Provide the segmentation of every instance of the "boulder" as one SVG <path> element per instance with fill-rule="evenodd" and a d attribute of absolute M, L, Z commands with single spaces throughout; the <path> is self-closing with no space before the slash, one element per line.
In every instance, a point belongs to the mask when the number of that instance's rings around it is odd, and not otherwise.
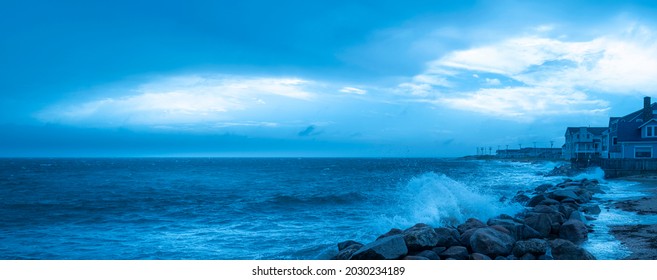
<path fill-rule="evenodd" d="M 515 239 L 509 234 L 493 227 L 495 226 L 485 228 L 477 229 L 470 238 L 470 245 L 473 252 L 491 256 L 507 255 L 511 253 L 515 242 Z"/>
<path fill-rule="evenodd" d="M 508 260 L 506 257 L 502 256 L 498 256 L 493 260 Z"/>
<path fill-rule="evenodd" d="M 530 207 L 534 207 L 539 204 L 539 203 L 547 198 L 544 194 L 540 194 L 533 197 L 527 202 L 526 206 Z"/>
<path fill-rule="evenodd" d="M 517 203 L 522 205 L 526 205 L 526 204 L 530 199 L 530 197 L 524 194 L 518 194 L 512 198 L 511 202 Z"/>
<path fill-rule="evenodd" d="M 513 248 L 513 254 L 517 257 L 521 257 L 528 253 L 530 253 L 537 256 L 546 254 L 549 248 L 549 243 L 542 239 L 538 239 L 534 238 L 529 240 L 521 241 L 516 242 Z"/>
<path fill-rule="evenodd" d="M 472 228 L 474 229 L 470 229 L 460 235 L 460 239 L 459 240 L 461 244 L 467 248 L 471 248 L 470 245 L 470 239 L 474 232 L 480 228 Z"/>
<path fill-rule="evenodd" d="M 552 250 L 552 255 L 555 260 L 595 260 L 594 256 L 584 249 L 567 240 L 561 239 L 556 239 L 549 242 Z"/>
<path fill-rule="evenodd" d="M 564 217 L 570 217 L 572 212 L 577 211 L 578 211 L 579 207 L 576 205 L 568 203 L 564 203 L 559 205 L 559 212 L 563 214 Z"/>
<path fill-rule="evenodd" d="M 490 260 L 492 259 L 488 256 L 483 254 L 478 253 L 474 253 L 470 255 L 470 259 L 473 260 Z"/>
<path fill-rule="evenodd" d="M 402 230 L 397 228 L 394 228 L 388 231 L 388 232 L 384 234 L 379 236 L 376 240 L 377 240 L 388 237 L 390 236 L 403 234 L 403 232 Z"/>
<path fill-rule="evenodd" d="M 564 199 L 569 198 L 576 200 L 578 199 L 578 195 L 574 192 L 570 190 L 558 190 L 553 192 L 548 195 L 549 197 L 557 200 L 560 201 Z"/>
<path fill-rule="evenodd" d="M 601 209 L 600 209 L 599 205 L 595 204 L 590 204 L 592 205 L 586 205 L 582 206 L 582 212 L 589 214 L 596 215 L 601 213 Z"/>
<path fill-rule="evenodd" d="M 431 250 L 426 250 L 417 254 L 416 256 L 422 257 L 426 258 L 430 260 L 440 260 L 440 259 L 439 255 L 435 252 Z"/>
<path fill-rule="evenodd" d="M 515 220 L 501 219 L 497 218 L 493 218 L 488 220 L 487 224 L 491 226 L 500 226 L 505 228 L 509 231 L 511 236 L 516 240 L 523 240 L 531 238 L 538 238 L 542 235 L 534 229 L 528 226 L 521 221 L 519 222 Z"/>
<path fill-rule="evenodd" d="M 471 229 L 481 228 L 486 227 L 486 224 L 479 220 L 474 218 L 469 218 L 462 224 L 457 226 L 457 230 L 462 234 L 467 231 Z"/>
<path fill-rule="evenodd" d="M 537 213 L 544 213 L 549 215 L 551 222 L 555 222 L 560 224 L 564 222 L 565 220 L 563 214 L 558 211 L 558 206 L 553 206 L 539 205 L 535 207 L 534 207 L 532 211 L 532 212 Z"/>
<path fill-rule="evenodd" d="M 562 224 L 559 233 L 559 237 L 566 240 L 570 241 L 576 244 L 580 244 L 588 239 L 588 229 L 584 223 L 580 220 L 573 219 L 569 219 L 569 220 Z"/>
<path fill-rule="evenodd" d="M 436 246 L 438 242 L 438 236 L 432 227 L 422 223 L 419 223 L 408 229 L 403 232 L 403 237 L 407 247 L 411 251 L 418 251 L 431 248 Z"/>
<path fill-rule="evenodd" d="M 532 254 L 530 253 L 526 253 L 526 254 L 518 258 L 520 260 L 536 260 L 536 257 Z"/>
<path fill-rule="evenodd" d="M 533 213 L 532 215 L 528 215 L 524 220 L 525 224 L 533 229 L 539 233 L 541 237 L 548 237 L 552 229 L 552 221 L 549 214 L 543 213 Z"/>
<path fill-rule="evenodd" d="M 407 256 L 402 259 L 404 260 L 429 260 L 428 258 L 420 256 Z"/>
<path fill-rule="evenodd" d="M 398 259 L 409 252 L 403 237 L 400 235 L 394 235 L 392 236 L 386 237 L 365 245 L 352 255 L 351 259 L 362 260 L 389 260 Z"/>
<path fill-rule="evenodd" d="M 436 246 L 441 247 L 450 247 L 456 245 L 460 245 L 460 234 L 457 229 L 451 228 L 442 227 L 440 228 L 434 228 L 434 232 L 437 234 L 438 240 Z"/>
<path fill-rule="evenodd" d="M 552 199 L 548 198 L 538 203 L 537 205 L 544 205 L 548 206 L 555 205 L 559 205 L 560 203 L 559 201 Z"/>
<path fill-rule="evenodd" d="M 537 186 L 534 190 L 537 192 L 541 193 L 545 192 L 550 189 L 554 188 L 555 187 L 551 184 L 544 184 Z"/>
<path fill-rule="evenodd" d="M 356 244 L 361 246 L 364 244 L 351 240 L 346 240 L 348 241 L 341 242 L 337 244 L 339 252 L 350 246 Z"/>
<path fill-rule="evenodd" d="M 349 246 L 342 248 L 333 259 L 338 260 L 349 260 L 355 252 L 357 252 L 361 247 L 362 249 L 363 245 L 359 243 L 355 242 L 357 243 L 352 244 Z"/>
<path fill-rule="evenodd" d="M 570 214 L 569 219 L 570 220 L 578 220 L 582 222 L 583 223 L 585 223 L 587 220 L 585 216 L 585 215 L 578 211 L 574 211 Z"/>
<path fill-rule="evenodd" d="M 431 251 L 432 251 L 438 255 L 439 255 L 447 249 L 446 247 L 434 247 L 436 248 L 432 248 Z"/>
<path fill-rule="evenodd" d="M 454 246 L 450 247 L 446 250 L 440 253 L 439 256 L 443 259 L 444 259 L 467 260 L 469 256 L 468 251 L 465 247 L 461 246 Z"/>

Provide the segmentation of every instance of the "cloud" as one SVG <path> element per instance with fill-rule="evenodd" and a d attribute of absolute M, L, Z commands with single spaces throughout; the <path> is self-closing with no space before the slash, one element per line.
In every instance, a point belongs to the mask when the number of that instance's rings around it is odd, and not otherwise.
<path fill-rule="evenodd" d="M 630 22 L 624 30 L 610 32 L 604 35 L 583 40 L 566 40 L 567 36 L 549 37 L 547 33 L 557 33 L 555 25 L 542 25 L 534 28 L 534 34 L 511 37 L 468 48 L 453 50 L 428 63 L 424 71 L 412 77 L 410 81 L 398 84 L 398 89 L 412 96 L 428 97 L 432 93 L 441 93 L 424 100 L 433 104 L 441 104 L 458 110 L 475 111 L 480 113 L 504 118 L 517 117 L 527 120 L 543 115 L 564 114 L 579 114 L 589 112 L 602 112 L 608 110 L 608 103 L 601 98 L 600 94 L 613 95 L 650 94 L 657 91 L 657 34 L 650 27 Z M 495 76 L 495 78 L 485 78 L 485 83 L 472 83 L 473 79 L 487 76 Z M 508 87 L 500 88 L 501 80 L 510 81 Z"/>
<path fill-rule="evenodd" d="M 93 100 L 52 106 L 39 113 L 37 117 L 44 121 L 70 124 L 91 123 L 113 126 L 118 125 L 151 125 L 199 124 L 210 122 L 218 122 L 217 126 L 228 126 L 232 125 L 251 126 L 261 122 L 249 121 L 233 121 L 229 113 L 261 108 L 269 102 L 274 102 L 281 99 L 305 102 L 312 100 L 317 96 L 308 89 L 314 82 L 295 78 L 243 77 L 214 75 L 189 75 L 187 76 L 175 76 L 156 80 L 136 86 L 134 90 L 124 93 L 106 93 L 112 96 Z M 269 126 L 274 122 L 263 123 Z"/>
<path fill-rule="evenodd" d="M 299 136 L 303 137 L 311 135 L 312 132 L 315 131 L 315 127 L 314 125 L 310 125 L 303 130 L 298 133 L 298 137 Z"/>
<path fill-rule="evenodd" d="M 472 111 L 507 119 L 522 121 L 532 121 L 541 116 L 550 115 L 575 114 L 599 114 L 607 111 L 609 105 L 606 101 L 600 100 L 589 100 L 587 96 L 583 92 L 557 90 L 550 88 L 524 87 L 509 87 L 505 88 L 486 88 L 471 92 L 458 97 L 445 97 L 434 101 L 440 104 L 443 104 L 454 109 Z"/>
<path fill-rule="evenodd" d="M 342 87 L 344 88 L 340 89 L 340 92 L 347 93 L 351 93 L 361 95 L 363 95 L 367 93 L 367 91 L 365 90 L 353 87 Z"/>

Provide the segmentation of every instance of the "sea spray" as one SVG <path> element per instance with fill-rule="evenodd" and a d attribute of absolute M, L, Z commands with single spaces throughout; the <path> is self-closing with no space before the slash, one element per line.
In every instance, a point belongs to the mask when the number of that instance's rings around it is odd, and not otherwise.
<path fill-rule="evenodd" d="M 500 196 L 482 192 L 480 189 L 461 183 L 443 174 L 429 172 L 413 178 L 399 189 L 397 205 L 387 220 L 391 226 L 404 228 L 420 222 L 436 226 L 445 225 L 455 225 L 461 223 L 470 217 L 475 217 L 484 221 L 491 217 L 505 213 L 517 213 L 523 208 L 519 204 L 500 202 Z"/>

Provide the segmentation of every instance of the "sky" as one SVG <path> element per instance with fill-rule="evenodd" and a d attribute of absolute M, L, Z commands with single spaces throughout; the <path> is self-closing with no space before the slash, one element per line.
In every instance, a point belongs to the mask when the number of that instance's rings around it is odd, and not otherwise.
<path fill-rule="evenodd" d="M 657 4 L 647 1 L 219 1 L 58 1 L 2 1 L 0 11 L 0 157 L 190 156 L 267 157 L 451 157 L 475 154 L 478 147 L 503 148 L 562 146 L 567 126 L 606 126 L 610 116 L 621 116 L 642 108 L 643 96 L 657 97 Z"/>

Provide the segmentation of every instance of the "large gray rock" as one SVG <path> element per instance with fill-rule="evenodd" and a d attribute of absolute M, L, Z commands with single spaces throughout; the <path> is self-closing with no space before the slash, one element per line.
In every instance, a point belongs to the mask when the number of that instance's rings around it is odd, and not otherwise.
<path fill-rule="evenodd" d="M 490 257 L 483 254 L 478 253 L 474 253 L 470 255 L 470 259 L 473 260 L 491 260 L 491 258 Z"/>
<path fill-rule="evenodd" d="M 504 227 L 508 230 L 513 238 L 517 240 L 523 240 L 533 238 L 539 238 L 543 236 L 534 229 L 527 225 L 522 222 L 522 220 L 512 219 L 493 218 L 488 220 L 487 225 L 491 226 L 495 225 Z"/>
<path fill-rule="evenodd" d="M 392 229 L 388 231 L 389 232 L 383 234 L 378 237 L 377 238 L 376 240 L 382 239 L 390 236 L 403 234 L 403 231 L 400 229 L 396 228 L 392 228 Z"/>
<path fill-rule="evenodd" d="M 451 228 L 442 227 L 438 228 L 434 228 L 434 232 L 437 234 L 438 240 L 437 244 L 435 245 L 438 247 L 450 247 L 456 245 L 460 245 L 460 234 L 457 229 Z"/>
<path fill-rule="evenodd" d="M 526 206 L 530 207 L 534 207 L 547 198 L 544 194 L 540 194 L 533 197 L 527 202 Z"/>
<path fill-rule="evenodd" d="M 513 254 L 517 257 L 521 257 L 528 253 L 538 256 L 543 255 L 548 251 L 549 247 L 549 243 L 542 239 L 538 239 L 534 238 L 534 239 L 525 240 L 516 242 L 513 248 Z"/>
<path fill-rule="evenodd" d="M 417 254 L 416 256 L 422 257 L 426 258 L 430 260 L 440 260 L 440 259 L 439 255 L 435 252 L 431 250 L 426 250 Z"/>
<path fill-rule="evenodd" d="M 475 218 L 469 218 L 462 224 L 457 226 L 457 230 L 462 234 L 467 231 L 471 229 L 481 228 L 486 227 L 486 224 L 485 224 L 481 221 Z"/>
<path fill-rule="evenodd" d="M 474 232 L 478 230 L 480 228 L 473 228 L 463 232 L 460 236 L 460 244 L 466 247 L 467 248 L 471 248 L 470 245 L 470 239 Z"/>
<path fill-rule="evenodd" d="M 351 259 L 360 260 L 391 260 L 398 259 L 408 253 L 408 249 L 402 235 L 394 235 L 392 236 L 386 237 L 365 245 L 352 255 Z"/>
<path fill-rule="evenodd" d="M 349 260 L 353 255 L 356 252 L 364 246 L 364 245 L 361 244 L 356 242 L 348 246 L 341 249 L 338 253 L 333 259 L 340 260 Z"/>
<path fill-rule="evenodd" d="M 594 256 L 584 249 L 567 240 L 561 239 L 556 239 L 551 241 L 550 242 L 551 252 L 554 259 L 557 260 L 593 260 L 597 259 Z"/>
<path fill-rule="evenodd" d="M 542 184 L 535 188 L 535 191 L 541 193 L 545 192 L 549 189 L 553 188 L 554 186 L 551 184 Z"/>
<path fill-rule="evenodd" d="M 453 246 L 440 253 L 439 256 L 443 259 L 444 259 L 467 260 L 469 256 L 468 251 L 465 247 L 461 246 Z"/>
<path fill-rule="evenodd" d="M 510 234 L 494 228 L 495 226 L 477 229 L 470 238 L 470 245 L 473 252 L 491 256 L 507 255 L 511 253 L 515 240 Z"/>
<path fill-rule="evenodd" d="M 582 206 L 582 212 L 589 214 L 591 214 L 596 215 L 601 213 L 601 210 L 598 204 L 594 204 L 590 205 L 586 205 Z"/>
<path fill-rule="evenodd" d="M 533 229 L 539 233 L 541 237 L 548 237 L 552 229 L 552 221 L 549 214 L 543 213 L 533 213 L 527 216 L 524 220 L 525 224 Z"/>
<path fill-rule="evenodd" d="M 431 248 L 436 246 L 439 240 L 437 235 L 433 228 L 423 223 L 419 223 L 410 228 L 405 230 L 403 233 L 404 240 L 409 251 L 418 251 Z"/>
<path fill-rule="evenodd" d="M 580 244 L 588 239 L 588 229 L 584 223 L 580 220 L 573 219 L 569 219 L 569 220 L 562 224 L 559 231 L 559 237 L 566 240 L 570 241 L 576 244 Z"/>

